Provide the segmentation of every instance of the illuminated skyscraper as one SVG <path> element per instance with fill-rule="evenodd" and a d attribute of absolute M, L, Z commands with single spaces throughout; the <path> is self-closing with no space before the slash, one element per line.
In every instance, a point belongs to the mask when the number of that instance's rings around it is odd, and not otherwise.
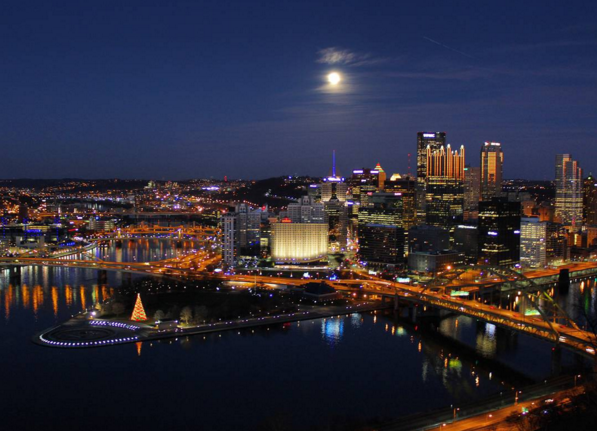
<path fill-rule="evenodd" d="M 353 203 L 357 206 L 356 210 L 361 206 L 366 206 L 367 202 L 368 196 L 379 190 L 379 185 L 380 181 L 379 176 L 379 171 L 376 169 L 363 168 L 353 170 L 352 176 L 346 181 L 349 188 L 349 195 L 351 195 Z"/>
<path fill-rule="evenodd" d="M 438 150 L 446 145 L 446 132 L 417 132 L 417 179 L 416 196 L 417 218 L 418 222 L 423 223 L 425 222 L 425 208 L 426 200 L 425 193 L 427 173 L 428 149 L 432 152 Z"/>
<path fill-rule="evenodd" d="M 339 176 L 336 169 L 336 159 L 334 150 L 332 169 L 331 175 L 323 179 L 321 187 L 322 191 L 321 199 L 324 204 L 324 208 L 329 227 L 330 245 L 333 249 L 338 248 L 342 249 L 346 247 L 348 232 L 348 212 L 346 206 L 346 200 L 348 188 L 344 178 Z"/>
<path fill-rule="evenodd" d="M 502 190 L 503 168 L 504 155 L 500 143 L 492 142 L 485 142 L 481 149 L 481 176 L 480 180 L 481 188 L 481 200 L 489 200 L 494 197 L 500 197 Z"/>
<path fill-rule="evenodd" d="M 428 147 L 432 152 L 446 146 L 446 132 L 418 132 L 417 137 L 417 181 L 423 184 L 427 174 L 427 164 L 428 160 L 427 153 Z"/>
<path fill-rule="evenodd" d="M 547 263 L 547 222 L 540 222 L 538 217 L 522 218 L 520 232 L 520 261 L 522 265 L 530 267 L 544 267 Z"/>
<path fill-rule="evenodd" d="M 425 220 L 428 225 L 446 228 L 452 233 L 455 225 L 462 223 L 464 198 L 464 177 L 465 151 L 462 145 L 459 151 L 452 151 L 449 144 L 434 151 L 427 147 L 427 158 L 426 189 Z"/>
<path fill-rule="evenodd" d="M 556 156 L 556 199 L 555 216 L 564 224 L 575 224 L 582 222 L 583 214 L 582 171 L 577 161 L 573 160 L 570 154 L 560 154 Z"/>
<path fill-rule="evenodd" d="M 383 191 L 386 179 L 386 174 L 382 167 L 381 166 L 378 162 L 374 170 L 378 172 L 378 186 L 379 190 Z"/>
<path fill-rule="evenodd" d="M 416 198 L 415 193 L 416 183 L 414 178 L 406 176 L 407 177 L 397 178 L 393 180 L 387 181 L 385 189 L 387 193 L 393 193 L 397 196 L 401 196 L 403 204 L 402 224 L 405 230 L 406 231 L 416 224 L 416 213 L 415 200 Z"/>

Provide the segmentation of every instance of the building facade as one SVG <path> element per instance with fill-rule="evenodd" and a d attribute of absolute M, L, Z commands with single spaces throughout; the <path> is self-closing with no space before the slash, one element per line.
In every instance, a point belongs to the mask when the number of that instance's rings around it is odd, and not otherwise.
<path fill-rule="evenodd" d="M 503 169 L 504 155 L 500 143 L 492 142 L 485 142 L 481 149 L 480 162 L 480 180 L 481 200 L 491 200 L 492 198 L 501 196 L 502 191 Z"/>
<path fill-rule="evenodd" d="M 328 231 L 327 224 L 323 223 L 295 223 L 286 218 L 281 221 L 272 224 L 272 259 L 277 263 L 298 264 L 314 262 L 322 260 L 326 258 L 328 250 Z"/>
<path fill-rule="evenodd" d="M 589 225 L 597 225 L 597 180 L 590 174 L 583 182 L 583 220 L 584 224 Z"/>
<path fill-rule="evenodd" d="M 540 222 L 538 217 L 526 217 L 521 219 L 520 238 L 520 261 L 521 265 L 534 268 L 541 268 L 547 266 L 547 222 Z"/>
<path fill-rule="evenodd" d="M 452 151 L 450 145 L 433 151 L 427 147 L 427 167 L 425 200 L 425 220 L 427 225 L 443 227 L 453 232 L 454 227 L 463 222 L 464 196 L 464 183 L 465 151 L 462 145 L 459 151 Z"/>
<path fill-rule="evenodd" d="M 464 169 L 464 204 L 463 215 L 464 221 L 470 221 L 478 219 L 478 213 L 480 197 L 481 171 L 481 167 L 474 167 L 466 166 Z"/>
<path fill-rule="evenodd" d="M 425 223 L 425 209 L 426 199 L 425 195 L 427 172 L 428 150 L 435 151 L 445 147 L 446 145 L 446 132 L 417 132 L 417 165 L 416 182 L 417 180 L 416 191 L 417 219 L 419 223 Z"/>
<path fill-rule="evenodd" d="M 556 156 L 556 183 L 555 216 L 562 224 L 580 224 L 583 217 L 582 171 L 577 161 L 573 160 L 570 154 L 560 154 Z"/>
<path fill-rule="evenodd" d="M 503 198 L 493 198 L 489 201 L 482 201 L 479 203 L 478 236 L 479 262 L 486 264 L 500 266 L 512 266 L 518 264 L 520 260 L 520 237 L 521 207 L 520 202 L 510 202 Z"/>

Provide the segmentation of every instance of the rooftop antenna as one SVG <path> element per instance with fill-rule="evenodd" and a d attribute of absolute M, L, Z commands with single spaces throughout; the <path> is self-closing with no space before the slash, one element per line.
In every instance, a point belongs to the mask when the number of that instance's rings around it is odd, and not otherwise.
<path fill-rule="evenodd" d="M 333 159 L 332 176 L 335 177 L 336 177 L 336 153 L 334 149 L 333 152 Z"/>

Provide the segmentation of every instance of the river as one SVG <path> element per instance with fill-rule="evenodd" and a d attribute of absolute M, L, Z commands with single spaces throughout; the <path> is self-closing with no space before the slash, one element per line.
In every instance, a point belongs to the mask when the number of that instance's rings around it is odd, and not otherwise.
<path fill-rule="evenodd" d="M 587 364 L 567 350 L 554 362 L 551 344 L 465 317 L 453 317 L 427 324 L 396 317 L 391 313 L 378 312 L 299 322 L 283 326 L 230 332 L 158 342 L 79 350 L 43 348 L 29 341 L 35 333 L 62 322 L 85 307 L 109 298 L 122 283 L 130 282 L 127 275 L 109 272 L 107 282 L 93 270 L 62 268 L 23 268 L 20 279 L 10 279 L 7 271 L 0 272 L 0 362 L 2 369 L 2 389 L 0 395 L 3 429 L 171 429 L 216 430 L 319 429 L 330 424 L 393 420 L 400 416 L 473 401 L 501 391 L 506 397 L 513 387 L 563 372 L 575 372 Z M 191 241 L 179 243 L 173 240 L 125 240 L 120 247 L 113 243 L 96 251 L 97 258 L 121 261 L 159 260 L 187 253 L 197 245 Z M 578 303 L 594 311 L 597 293 L 594 282 L 573 285 L 567 297 L 558 300 L 572 312 Z"/>

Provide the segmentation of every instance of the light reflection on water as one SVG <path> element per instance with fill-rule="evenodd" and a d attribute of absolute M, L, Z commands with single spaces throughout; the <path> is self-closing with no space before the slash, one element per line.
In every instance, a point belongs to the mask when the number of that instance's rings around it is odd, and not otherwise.
<path fill-rule="evenodd" d="M 343 335 L 344 329 L 344 323 L 345 317 L 332 318 L 327 318 L 322 320 L 321 327 L 321 332 L 322 336 L 328 343 L 332 344 L 336 344 L 341 341 Z"/>
<path fill-rule="evenodd" d="M 134 380 L 132 370 L 141 375 L 150 375 L 163 364 L 177 364 L 160 370 L 159 393 L 177 393 L 178 397 L 163 397 L 160 402 L 166 411 L 176 411 L 176 415 L 169 415 L 167 429 L 196 421 L 196 404 L 204 405 L 201 417 L 207 427 L 224 422 L 228 429 L 240 429 L 247 423 L 258 425 L 265 414 L 262 400 L 254 396 L 255 388 L 261 388 L 272 411 L 298 406 L 292 412 L 299 422 L 304 416 L 304 401 L 316 393 L 327 402 L 313 407 L 315 418 L 339 413 L 389 417 L 474 400 L 503 389 L 497 369 L 480 369 L 471 358 L 460 357 L 457 348 L 421 334 L 408 323 L 383 314 L 360 314 L 294 323 L 283 331 L 259 329 L 194 337 L 160 343 L 131 345 L 75 352 L 41 348 L 30 343 L 29 338 L 37 331 L 63 321 L 78 311 L 108 299 L 130 276 L 108 271 L 108 280 L 100 281 L 97 271 L 62 268 L 23 268 L 19 283 L 0 271 L 0 304 L 4 342 L 0 360 L 15 369 L 20 361 L 12 357 L 26 358 L 42 377 L 37 380 L 26 375 L 5 382 L 5 395 L 0 395 L 0 400 L 10 411 L 31 401 L 18 392 L 20 387 L 43 384 L 54 388 L 53 399 L 44 399 L 50 416 L 61 410 L 64 401 L 81 389 L 72 382 L 81 380 L 99 394 L 92 407 L 87 400 L 74 400 L 72 409 L 92 417 L 97 407 L 112 420 L 126 421 L 128 411 L 143 409 L 142 423 L 124 423 L 123 427 L 153 427 L 162 420 L 159 411 L 147 411 L 145 399 L 132 399 L 123 391 L 114 391 L 113 383 L 106 381 L 103 374 L 110 374 L 124 386 L 137 388 L 145 394 L 156 390 L 152 379 Z M 503 358 L 514 367 L 532 361 L 538 377 L 549 376 L 549 345 L 541 341 L 507 333 L 492 325 L 461 317 L 450 317 L 440 322 L 438 332 L 470 345 L 483 357 Z M 190 248 L 176 246 L 173 241 L 158 241 L 154 247 L 148 239 L 137 242 L 124 242 L 122 247 L 110 246 L 98 251 L 96 255 L 113 260 L 142 260 L 177 256 Z M 579 284 L 572 287 L 569 296 L 590 307 L 595 305 L 595 285 L 586 283 L 581 292 Z M 235 407 L 237 415 L 221 415 L 220 406 L 228 404 L 231 391 L 246 401 Z M 60 379 L 60 384 L 52 381 L 52 373 L 63 376 L 74 372 L 72 379 Z M 91 373 L 78 367 L 81 360 L 99 373 Z M 278 382 L 285 378 L 292 383 L 292 392 Z M 7 337 L 13 337 L 13 349 L 5 349 Z M 49 358 L 62 358 L 51 366 Z M 234 423 L 236 416 L 246 423 Z M 355 374 L 355 364 L 362 365 Z"/>
<path fill-rule="evenodd" d="M 6 322 L 18 310 L 25 310 L 35 321 L 41 311 L 51 312 L 56 322 L 67 318 L 74 314 L 105 301 L 113 296 L 117 287 L 138 277 L 133 275 L 107 271 L 107 280 L 101 278 L 95 270 L 51 267 L 21 267 L 19 278 L 11 278 L 6 268 L 0 268 L 0 314 Z M 114 242 L 97 248 L 93 251 L 97 258 L 110 261 L 144 261 L 164 259 L 181 256 L 199 246 L 197 242 L 189 240 L 182 241 L 150 239 L 124 240 L 121 245 Z M 68 257 L 70 259 L 90 259 L 88 252 Z"/>

